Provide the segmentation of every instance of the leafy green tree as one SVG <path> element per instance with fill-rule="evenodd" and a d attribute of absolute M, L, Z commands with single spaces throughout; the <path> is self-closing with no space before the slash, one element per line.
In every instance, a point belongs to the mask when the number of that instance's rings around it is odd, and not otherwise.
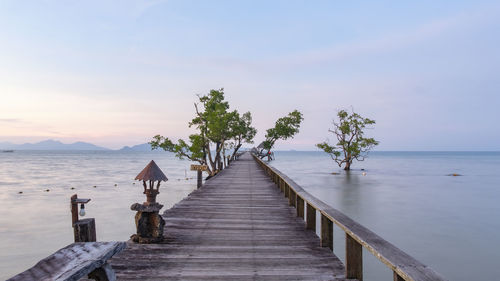
<path fill-rule="evenodd" d="M 189 136 L 189 140 L 190 144 L 180 138 L 177 143 L 173 143 L 169 138 L 158 135 L 154 136 L 152 141 L 148 143 L 150 143 L 153 149 L 161 148 L 166 151 L 173 152 L 179 159 L 183 159 L 187 158 L 191 161 L 197 162 L 203 165 L 206 165 L 206 160 L 204 148 L 205 148 L 205 143 L 204 139 L 201 135 L 197 134 L 193 134 Z M 209 174 L 213 174 L 212 173 L 209 166 Z"/>
<path fill-rule="evenodd" d="M 209 94 L 202 96 L 198 96 L 200 104 L 195 104 L 196 114 L 197 116 L 190 122 L 190 126 L 196 126 L 208 141 L 206 144 L 205 150 L 207 157 L 208 163 L 212 166 L 212 170 L 216 173 L 223 169 L 222 162 L 223 160 L 221 156 L 225 143 L 231 136 L 231 129 L 230 125 L 237 115 L 237 111 L 233 111 L 229 112 L 229 103 L 224 100 L 224 95 L 223 88 L 219 90 L 211 90 Z M 210 143 L 214 143 L 215 147 L 215 152 L 213 156 Z"/>
<path fill-rule="evenodd" d="M 208 166 L 208 172 L 211 177 L 223 169 L 223 161 L 225 157 L 225 152 L 226 142 L 236 138 L 238 134 L 243 134 L 242 141 L 251 141 L 255 135 L 247 132 L 244 130 L 256 130 L 250 126 L 251 120 L 251 116 L 249 112 L 244 114 L 241 118 L 236 110 L 229 111 L 229 103 L 225 101 L 223 89 L 211 90 L 207 95 L 198 95 L 199 102 L 194 104 L 196 115 L 189 123 L 189 127 L 194 127 L 198 130 L 198 134 L 194 134 L 189 137 L 189 143 L 181 139 L 177 143 L 173 143 L 169 138 L 156 135 L 150 143 L 154 149 L 161 148 L 167 151 L 174 152 L 179 159 L 185 158 Z M 240 128 L 242 120 L 250 121 L 245 124 L 246 128 Z"/>
<path fill-rule="evenodd" d="M 333 121 L 334 129 L 329 129 L 329 132 L 333 133 L 338 140 L 337 144 L 333 146 L 326 142 L 316 144 L 317 147 L 328 153 L 337 164 L 341 167 L 344 165 L 344 170 L 350 170 L 351 165 L 354 160 L 363 161 L 367 155 L 369 150 L 380 143 L 373 138 L 368 138 L 364 137 L 365 130 L 367 126 L 375 124 L 375 121 L 370 119 L 361 117 L 359 114 L 353 112 L 350 114 L 344 110 L 340 110 L 337 114 L 339 121 Z"/>
<path fill-rule="evenodd" d="M 265 140 L 262 145 L 263 148 L 260 153 L 260 157 L 263 158 L 267 155 L 269 159 L 270 152 L 274 145 L 276 141 L 280 139 L 285 140 L 294 137 L 299 131 L 300 125 L 304 118 L 302 114 L 297 110 L 292 111 L 287 116 L 279 118 L 276 122 L 274 127 L 266 130 Z M 267 153 L 262 153 L 264 149 Z"/>
<path fill-rule="evenodd" d="M 230 126 L 232 129 L 232 137 L 230 142 L 228 142 L 228 147 L 233 150 L 233 152 L 230 158 L 233 159 L 243 144 L 244 143 L 253 143 L 253 139 L 258 131 L 255 128 L 251 126 L 252 120 L 251 112 L 247 112 L 240 116 L 238 113 L 237 118 L 235 118 Z"/>

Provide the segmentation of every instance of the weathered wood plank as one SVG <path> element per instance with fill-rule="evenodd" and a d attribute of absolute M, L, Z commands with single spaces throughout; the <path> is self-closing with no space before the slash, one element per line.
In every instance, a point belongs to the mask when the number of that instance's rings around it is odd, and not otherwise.
<path fill-rule="evenodd" d="M 40 261 L 33 267 L 7 280 L 10 281 L 33 280 L 77 280 L 85 276 L 93 271 L 106 265 L 107 260 L 117 253 L 121 252 L 125 247 L 125 242 L 90 242 L 84 243 L 80 242 L 71 244 L 61 249 Z"/>

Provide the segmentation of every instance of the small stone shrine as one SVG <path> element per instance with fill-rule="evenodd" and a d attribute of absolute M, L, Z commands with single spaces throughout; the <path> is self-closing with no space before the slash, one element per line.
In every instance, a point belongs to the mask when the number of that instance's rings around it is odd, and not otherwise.
<path fill-rule="evenodd" d="M 135 221 L 137 230 L 137 234 L 132 235 L 131 238 L 134 242 L 143 244 L 154 243 L 160 243 L 163 239 L 163 230 L 165 222 L 159 213 L 159 211 L 164 206 L 156 202 L 156 197 L 159 192 L 160 182 L 169 180 L 153 160 L 136 176 L 135 180 L 143 181 L 144 193 L 147 199 L 143 204 L 136 203 L 131 206 L 131 210 L 136 211 Z"/>

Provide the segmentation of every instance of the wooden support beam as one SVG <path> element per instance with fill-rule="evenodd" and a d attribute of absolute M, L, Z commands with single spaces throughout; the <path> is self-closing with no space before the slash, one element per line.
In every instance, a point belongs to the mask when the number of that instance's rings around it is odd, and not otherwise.
<path fill-rule="evenodd" d="M 393 281 L 406 281 L 394 271 L 393 272 Z"/>
<path fill-rule="evenodd" d="M 101 267 L 96 269 L 92 272 L 88 274 L 89 279 L 101 281 L 116 281 L 116 275 L 111 266 L 109 263 L 105 262 Z"/>
<path fill-rule="evenodd" d="M 363 270 L 362 249 L 362 245 L 359 243 L 348 234 L 346 232 L 346 256 L 345 260 L 346 274 L 346 279 L 357 279 L 361 281 L 363 280 Z"/>
<path fill-rule="evenodd" d="M 297 216 L 303 218 L 304 218 L 304 201 L 301 197 L 297 196 L 296 197 L 296 205 Z"/>
<path fill-rule="evenodd" d="M 197 172 L 197 187 L 198 189 L 202 187 L 202 172 L 203 171 L 199 170 Z"/>
<path fill-rule="evenodd" d="M 78 220 L 78 204 L 75 204 L 75 202 L 77 198 L 77 194 L 75 194 L 71 196 L 70 201 L 71 210 L 72 216 L 72 227 Z"/>
<path fill-rule="evenodd" d="M 289 204 L 290 206 L 294 206 L 295 207 L 296 205 L 295 199 L 296 201 L 296 195 L 295 191 L 289 188 L 289 195 L 288 200 L 289 198 Z"/>
<path fill-rule="evenodd" d="M 321 247 L 329 247 L 332 251 L 333 249 L 333 223 L 329 218 L 322 214 L 321 215 Z"/>
<path fill-rule="evenodd" d="M 95 242 L 96 240 L 96 236 L 95 219 L 93 218 L 88 218 L 86 219 L 82 219 L 77 221 L 74 225 L 74 241 L 77 242 Z"/>
<path fill-rule="evenodd" d="M 313 230 L 311 231 L 316 231 L 316 209 L 308 203 L 306 203 L 307 209 L 307 210 L 306 229 Z"/>

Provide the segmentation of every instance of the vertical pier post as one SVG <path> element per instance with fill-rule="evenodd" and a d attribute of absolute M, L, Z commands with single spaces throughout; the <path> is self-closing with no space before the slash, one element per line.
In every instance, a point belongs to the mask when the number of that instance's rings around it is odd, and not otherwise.
<path fill-rule="evenodd" d="M 322 214 L 321 215 L 321 246 L 323 247 L 327 247 L 333 250 L 333 223 L 329 218 Z"/>
<path fill-rule="evenodd" d="M 295 207 L 296 207 L 296 195 L 295 191 L 291 188 L 289 188 L 289 198 L 288 196 L 289 201 L 289 205 Z"/>
<path fill-rule="evenodd" d="M 95 219 L 93 218 L 89 218 L 85 219 L 82 219 L 77 221 L 74 225 L 74 241 L 77 242 L 96 242 L 96 236 Z"/>
<path fill-rule="evenodd" d="M 304 201 L 300 196 L 296 196 L 296 204 L 297 216 L 303 218 L 304 218 Z"/>
<path fill-rule="evenodd" d="M 199 170 L 197 172 L 197 189 L 201 188 L 202 186 L 202 172 L 203 171 Z"/>
<path fill-rule="evenodd" d="M 362 245 L 359 243 L 348 234 L 346 232 L 346 256 L 345 260 L 346 264 L 346 278 L 358 279 L 359 281 L 363 281 L 363 275 L 362 252 Z"/>
<path fill-rule="evenodd" d="M 75 194 L 71 196 L 70 201 L 71 206 L 72 220 L 72 228 L 74 225 L 78 220 L 78 204 L 76 204 L 77 194 Z"/>
<path fill-rule="evenodd" d="M 307 209 L 306 229 L 313 230 L 311 231 L 316 231 L 316 209 L 308 203 L 306 203 Z"/>
<path fill-rule="evenodd" d="M 201 188 L 203 183 L 202 182 L 202 172 L 207 170 L 209 168 L 205 165 L 191 165 L 190 168 L 190 170 L 195 171 L 197 171 L 197 189 Z"/>
<path fill-rule="evenodd" d="M 94 218 L 80 219 L 79 220 L 78 205 L 79 204 L 83 205 L 81 206 L 83 212 L 84 210 L 82 206 L 90 201 L 90 199 L 77 198 L 77 194 L 73 194 L 70 199 L 70 203 L 72 216 L 72 226 L 74 230 L 74 242 L 96 242 L 96 233 L 95 220 Z M 83 213 L 82 212 L 82 216 L 84 215 L 84 211 Z"/>

